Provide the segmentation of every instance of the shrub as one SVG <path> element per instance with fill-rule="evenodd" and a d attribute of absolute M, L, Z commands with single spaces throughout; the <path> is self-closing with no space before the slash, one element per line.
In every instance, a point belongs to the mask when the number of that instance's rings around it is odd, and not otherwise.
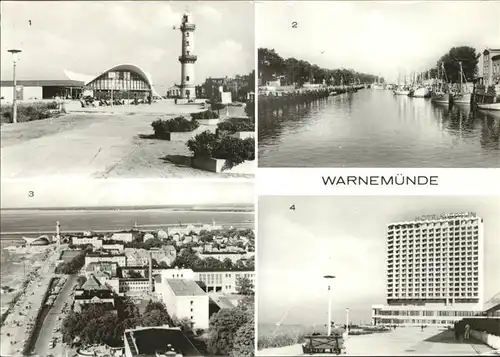
<path fill-rule="evenodd" d="M 151 124 L 153 128 L 155 137 L 162 139 L 168 139 L 171 132 L 189 132 L 194 130 L 199 127 L 199 123 L 195 120 L 189 120 L 181 116 L 168 120 L 158 119 Z"/>
<path fill-rule="evenodd" d="M 233 118 L 231 118 L 227 120 L 218 124 L 217 126 L 219 130 L 223 131 L 227 131 L 233 133 L 240 131 L 254 131 L 255 129 L 255 124 L 247 119 Z"/>
<path fill-rule="evenodd" d="M 304 335 L 301 334 L 295 335 L 284 333 L 285 334 L 280 334 L 273 337 L 269 336 L 258 336 L 257 347 L 259 350 L 269 348 L 284 347 L 293 345 L 304 342 Z"/>
<path fill-rule="evenodd" d="M 238 329 L 234 337 L 233 346 L 233 350 L 232 352 L 234 357 L 244 356 L 245 357 L 253 357 L 255 354 L 254 333 L 254 319 L 252 318 L 248 321 Z"/>
<path fill-rule="evenodd" d="M 58 104 L 55 102 L 37 102 L 33 103 L 19 103 L 17 107 L 17 122 L 26 122 L 44 119 L 57 115 Z M 12 105 L 2 105 L 1 110 L 1 119 L 2 123 L 13 123 Z"/>
<path fill-rule="evenodd" d="M 245 112 L 248 117 L 253 118 L 255 117 L 255 102 L 247 102 L 245 108 Z"/>
<path fill-rule="evenodd" d="M 196 113 L 192 113 L 191 116 L 194 119 L 218 119 L 219 117 L 218 113 L 215 112 L 210 110 L 206 110 L 206 111 Z"/>
<path fill-rule="evenodd" d="M 192 139 L 188 140 L 186 144 L 195 157 L 209 157 L 219 159 L 225 159 L 229 166 L 232 167 L 241 163 L 247 160 L 255 160 L 255 142 L 253 138 L 241 139 L 228 136 L 216 137 L 218 136 L 208 131 L 199 134 Z"/>
<path fill-rule="evenodd" d="M 231 309 L 222 309 L 218 312 L 212 315 L 210 319 L 210 336 L 207 345 L 208 351 L 213 354 L 226 356 L 230 356 L 233 349 L 234 340 L 239 328 L 248 322 L 248 315 L 242 311 L 236 308 Z"/>
<path fill-rule="evenodd" d="M 225 108 L 225 105 L 221 103 L 212 103 L 211 105 L 211 109 L 213 110 L 217 110 L 217 111 Z"/>

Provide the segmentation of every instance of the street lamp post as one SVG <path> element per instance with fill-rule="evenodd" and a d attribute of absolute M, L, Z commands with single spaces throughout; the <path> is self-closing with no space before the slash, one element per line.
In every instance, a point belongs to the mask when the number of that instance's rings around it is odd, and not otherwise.
<path fill-rule="evenodd" d="M 346 330 L 348 336 L 349 333 L 349 308 L 346 308 Z"/>
<path fill-rule="evenodd" d="M 17 54 L 23 51 L 16 49 L 11 49 L 7 51 L 12 54 L 13 64 L 13 104 L 12 108 L 13 116 L 13 123 L 17 123 L 17 89 L 16 74 L 16 70 Z"/>
<path fill-rule="evenodd" d="M 331 324 L 332 319 L 331 304 L 331 283 L 329 282 L 330 280 L 335 278 L 335 276 L 331 275 L 325 275 L 324 278 L 328 280 L 328 316 L 327 331 L 327 335 L 330 336 L 332 327 Z"/>

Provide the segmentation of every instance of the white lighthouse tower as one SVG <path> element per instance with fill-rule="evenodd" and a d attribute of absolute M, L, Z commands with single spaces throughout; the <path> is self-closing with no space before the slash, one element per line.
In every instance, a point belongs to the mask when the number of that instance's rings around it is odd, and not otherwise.
<path fill-rule="evenodd" d="M 181 87 L 180 96 L 184 99 L 196 99 L 195 85 L 194 82 L 195 78 L 194 66 L 198 56 L 193 55 L 194 47 L 194 32 L 196 27 L 192 20 L 192 16 L 188 11 L 183 15 L 180 29 L 182 36 L 182 54 L 178 57 L 181 64 Z"/>

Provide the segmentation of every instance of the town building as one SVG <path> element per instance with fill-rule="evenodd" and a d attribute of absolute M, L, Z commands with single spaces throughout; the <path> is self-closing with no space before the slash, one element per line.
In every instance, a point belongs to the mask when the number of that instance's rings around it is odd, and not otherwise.
<path fill-rule="evenodd" d="M 120 254 L 114 255 L 110 254 L 92 253 L 88 253 L 85 258 L 85 269 L 90 263 L 107 262 L 114 262 L 118 264 L 118 266 L 126 266 L 127 264 L 127 260 L 125 255 L 124 254 Z"/>
<path fill-rule="evenodd" d="M 161 280 L 164 281 L 168 279 L 180 279 L 195 280 L 195 274 L 193 270 L 191 269 L 181 269 L 175 268 L 177 269 L 162 269 L 160 272 L 161 276 Z M 155 271 L 152 272 L 155 273 Z"/>
<path fill-rule="evenodd" d="M 76 245 L 74 246 L 85 245 L 92 245 L 93 247 L 98 249 L 102 247 L 103 243 L 103 241 L 101 237 L 95 236 L 87 237 L 89 236 L 75 236 L 71 237 L 71 244 Z"/>
<path fill-rule="evenodd" d="M 226 259 L 228 259 L 232 261 L 232 263 L 236 263 L 238 260 L 243 259 L 247 259 L 254 255 L 253 254 L 244 252 L 213 252 L 207 251 L 209 252 L 199 253 L 197 254 L 200 259 L 204 259 L 211 258 L 223 261 Z"/>
<path fill-rule="evenodd" d="M 376 324 L 429 325 L 441 325 L 448 326 L 466 316 L 473 316 L 482 312 L 483 293 L 483 220 L 474 213 L 458 213 L 417 217 L 411 221 L 390 223 L 387 227 L 386 300 L 387 305 L 373 305 L 372 310 L 372 322 Z"/>
<path fill-rule="evenodd" d="M 213 293 L 232 294 L 237 293 L 236 286 L 237 288 L 237 281 L 241 278 L 248 278 L 255 287 L 255 271 L 251 270 L 245 271 L 195 271 L 195 281 L 201 281 L 205 287 L 205 291 L 208 293 Z"/>
<path fill-rule="evenodd" d="M 197 57 L 194 53 L 194 33 L 196 26 L 192 20 L 192 15 L 187 12 L 183 15 L 180 29 L 182 36 L 182 54 L 178 57 L 181 64 L 181 75 L 180 98 L 187 99 L 196 99 L 195 80 L 195 62 L 197 61 Z"/>
<path fill-rule="evenodd" d="M 167 232 L 169 236 L 173 236 L 177 234 L 181 237 L 183 237 L 192 233 L 196 234 L 200 234 L 201 231 L 205 230 L 210 231 L 215 230 L 219 230 L 223 228 L 223 226 L 214 224 L 215 222 L 212 224 L 182 224 L 174 226 L 168 227 Z"/>
<path fill-rule="evenodd" d="M 148 293 L 150 288 L 150 282 L 148 278 L 123 278 L 119 279 L 119 294 L 133 295 L 137 294 L 138 295 Z"/>
<path fill-rule="evenodd" d="M 111 289 L 110 289 L 99 281 L 93 274 L 92 274 L 87 277 L 87 279 L 83 285 L 75 290 L 74 303 L 73 310 L 77 312 L 81 311 L 85 306 L 96 304 L 103 304 L 108 305 L 110 309 L 114 309 L 115 305 L 114 295 Z"/>
<path fill-rule="evenodd" d="M 171 245 L 164 245 L 159 248 L 153 248 L 149 250 L 144 249 L 126 248 L 124 249 L 124 253 L 127 257 L 127 261 L 130 266 L 144 266 L 149 264 L 149 260 L 150 256 L 158 263 L 163 262 L 169 266 L 173 263 L 176 258 L 177 254 L 175 247 Z"/>
<path fill-rule="evenodd" d="M 133 241 L 133 233 L 131 232 L 125 232 L 121 233 L 113 233 L 112 236 L 108 239 L 115 241 L 129 242 L 129 243 Z"/>
<path fill-rule="evenodd" d="M 105 241 L 102 245 L 101 249 L 109 252 L 112 254 L 122 254 L 124 251 L 124 245 L 122 244 L 106 244 Z"/>
<path fill-rule="evenodd" d="M 124 357 L 167 356 L 167 352 L 174 352 L 173 356 L 178 355 L 188 357 L 202 357 L 202 355 L 180 329 L 167 326 L 160 326 L 156 327 L 138 327 L 134 329 L 126 329 L 124 332 Z"/>
<path fill-rule="evenodd" d="M 83 92 L 84 82 L 73 80 L 16 80 L 16 100 L 23 101 L 37 101 L 51 99 L 55 99 L 56 97 L 65 98 L 79 98 Z M 14 93 L 12 80 L 2 80 L 0 83 L 0 95 L 3 103 L 13 102 Z"/>
<path fill-rule="evenodd" d="M 195 281 L 184 279 L 162 279 L 161 283 L 155 283 L 155 291 L 158 296 L 165 304 L 170 315 L 179 319 L 188 318 L 193 324 L 195 329 L 207 329 L 209 326 L 209 297 L 200 287 Z"/>
<path fill-rule="evenodd" d="M 173 85 L 173 86 L 168 88 L 166 94 L 167 98 L 180 98 L 181 94 L 181 90 L 179 85 Z"/>
<path fill-rule="evenodd" d="M 114 262 L 103 261 L 101 262 L 93 262 L 86 265 L 85 270 L 86 274 L 95 274 L 99 272 L 105 274 L 111 278 L 119 276 L 118 275 L 118 267 L 119 269 L 118 263 Z"/>
<path fill-rule="evenodd" d="M 487 87 L 498 84 L 500 83 L 500 49 L 485 49 L 483 52 L 483 84 Z"/>

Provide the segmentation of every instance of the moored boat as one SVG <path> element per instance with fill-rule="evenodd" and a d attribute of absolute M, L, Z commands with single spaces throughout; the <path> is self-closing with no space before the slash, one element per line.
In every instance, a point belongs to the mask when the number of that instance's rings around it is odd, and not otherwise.
<path fill-rule="evenodd" d="M 413 93 L 412 96 L 414 97 L 421 98 L 425 98 L 430 97 L 431 93 L 431 92 L 428 87 L 423 86 L 419 86 L 421 87 L 416 88 Z"/>
<path fill-rule="evenodd" d="M 466 79 L 465 75 L 463 71 L 462 64 L 463 63 L 459 62 L 460 68 L 459 72 L 460 80 L 460 85 L 458 89 L 453 94 L 452 92 L 453 103 L 456 104 L 464 104 L 469 105 L 471 102 L 471 92 L 467 86 L 466 83 Z"/>
<path fill-rule="evenodd" d="M 397 89 L 393 91 L 395 95 L 403 95 L 408 96 L 410 92 L 410 90 L 408 89 Z"/>
<path fill-rule="evenodd" d="M 486 104 L 487 103 L 479 104 L 478 102 L 477 106 L 479 109 L 493 111 L 500 111 L 500 102 L 496 103 L 492 103 Z"/>

